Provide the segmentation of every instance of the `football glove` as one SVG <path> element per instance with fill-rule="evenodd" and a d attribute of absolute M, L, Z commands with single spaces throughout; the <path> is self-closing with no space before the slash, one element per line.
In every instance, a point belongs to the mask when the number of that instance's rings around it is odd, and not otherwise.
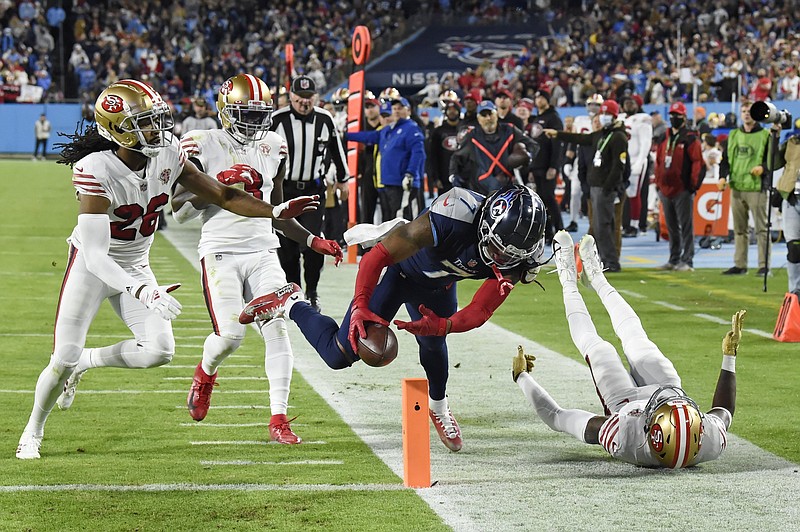
<path fill-rule="evenodd" d="M 261 182 L 262 178 L 261 174 L 254 168 L 245 164 L 235 164 L 230 168 L 219 172 L 216 177 L 219 182 L 225 185 L 231 186 L 239 183 L 252 184 L 257 180 Z"/>
<path fill-rule="evenodd" d="M 302 196 L 283 202 L 276 206 L 273 206 L 273 218 L 278 219 L 287 219 L 294 218 L 304 213 L 316 210 L 319 206 L 319 195 L 313 195 L 311 196 Z"/>
<path fill-rule="evenodd" d="M 420 319 L 409 322 L 398 320 L 394 320 L 394 324 L 401 330 L 405 330 L 417 336 L 444 336 L 447 334 L 448 320 L 439 316 L 433 311 L 421 304 L 418 311 L 423 315 Z"/>
<path fill-rule="evenodd" d="M 335 266 L 338 266 L 343 260 L 343 253 L 341 248 L 336 241 L 323 239 L 317 236 L 314 236 L 309 247 L 314 251 L 320 254 L 334 256 Z"/>
<path fill-rule="evenodd" d="M 414 175 L 408 172 L 404 174 L 402 182 L 402 187 L 404 191 L 411 191 L 413 187 L 414 179 Z"/>
<path fill-rule="evenodd" d="M 731 330 L 727 332 L 722 342 L 722 349 L 723 355 L 736 356 L 741 336 L 743 320 L 747 310 L 740 310 L 732 316 L 732 321 Z"/>
<path fill-rule="evenodd" d="M 171 320 L 176 318 L 181 312 L 182 307 L 178 300 L 168 293 L 178 289 L 181 285 L 177 283 L 175 284 L 159 286 L 151 285 L 143 285 L 131 294 L 136 297 L 147 307 L 166 320 Z"/>
<path fill-rule="evenodd" d="M 358 353 L 357 342 L 358 338 L 366 338 L 366 329 L 365 322 L 374 322 L 388 327 L 388 322 L 370 310 L 365 303 L 363 307 L 358 307 L 354 301 L 354 306 L 351 313 L 348 337 L 354 353 Z"/>
<path fill-rule="evenodd" d="M 530 373 L 534 366 L 535 356 L 531 355 L 525 354 L 522 346 L 518 346 L 518 354 L 513 358 L 512 365 L 512 377 L 515 383 L 522 372 Z"/>

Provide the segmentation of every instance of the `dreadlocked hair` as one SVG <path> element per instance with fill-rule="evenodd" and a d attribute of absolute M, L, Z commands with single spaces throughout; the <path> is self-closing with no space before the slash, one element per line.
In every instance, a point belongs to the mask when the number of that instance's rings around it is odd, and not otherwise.
<path fill-rule="evenodd" d="M 96 125 L 85 125 L 85 120 L 81 119 L 78 123 L 75 132 L 72 134 L 58 132 L 58 136 L 65 137 L 69 142 L 54 144 L 54 148 L 61 149 L 60 158 L 57 162 L 68 166 L 72 168 L 75 163 L 87 155 L 92 153 L 117 149 L 119 145 L 106 139 L 101 136 Z"/>

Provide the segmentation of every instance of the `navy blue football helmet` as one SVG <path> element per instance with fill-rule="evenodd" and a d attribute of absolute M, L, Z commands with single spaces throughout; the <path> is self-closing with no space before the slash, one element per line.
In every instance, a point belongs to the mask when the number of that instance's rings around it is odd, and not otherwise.
<path fill-rule="evenodd" d="M 513 185 L 496 191 L 486 198 L 482 206 L 478 222 L 478 248 L 481 258 L 487 266 L 495 265 L 501 269 L 513 268 L 525 260 L 540 256 L 544 249 L 544 235 L 546 223 L 546 209 L 541 198 L 527 187 L 520 185 Z"/>

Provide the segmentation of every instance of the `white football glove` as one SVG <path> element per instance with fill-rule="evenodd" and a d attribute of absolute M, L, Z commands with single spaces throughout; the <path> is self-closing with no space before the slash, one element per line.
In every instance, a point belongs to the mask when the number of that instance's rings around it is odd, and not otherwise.
<path fill-rule="evenodd" d="M 181 284 L 177 283 L 175 284 L 161 286 L 149 285 L 144 285 L 132 292 L 135 297 L 138 292 L 138 299 L 148 308 L 155 311 L 158 315 L 167 320 L 171 320 L 176 318 L 180 314 L 182 307 L 178 300 L 168 293 L 180 288 Z"/>

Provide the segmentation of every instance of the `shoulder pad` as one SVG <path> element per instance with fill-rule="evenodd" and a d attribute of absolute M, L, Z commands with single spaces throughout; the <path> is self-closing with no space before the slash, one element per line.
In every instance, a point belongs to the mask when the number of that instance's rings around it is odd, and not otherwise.
<path fill-rule="evenodd" d="M 262 141 L 258 145 L 261 152 L 266 156 L 280 159 L 284 159 L 288 154 L 288 147 L 285 139 L 274 131 L 270 131 Z"/>
<path fill-rule="evenodd" d="M 466 222 L 471 223 L 478 214 L 480 206 L 485 197 L 475 192 L 465 189 L 456 187 L 439 196 L 433 203 L 430 208 L 431 213 Z"/>

